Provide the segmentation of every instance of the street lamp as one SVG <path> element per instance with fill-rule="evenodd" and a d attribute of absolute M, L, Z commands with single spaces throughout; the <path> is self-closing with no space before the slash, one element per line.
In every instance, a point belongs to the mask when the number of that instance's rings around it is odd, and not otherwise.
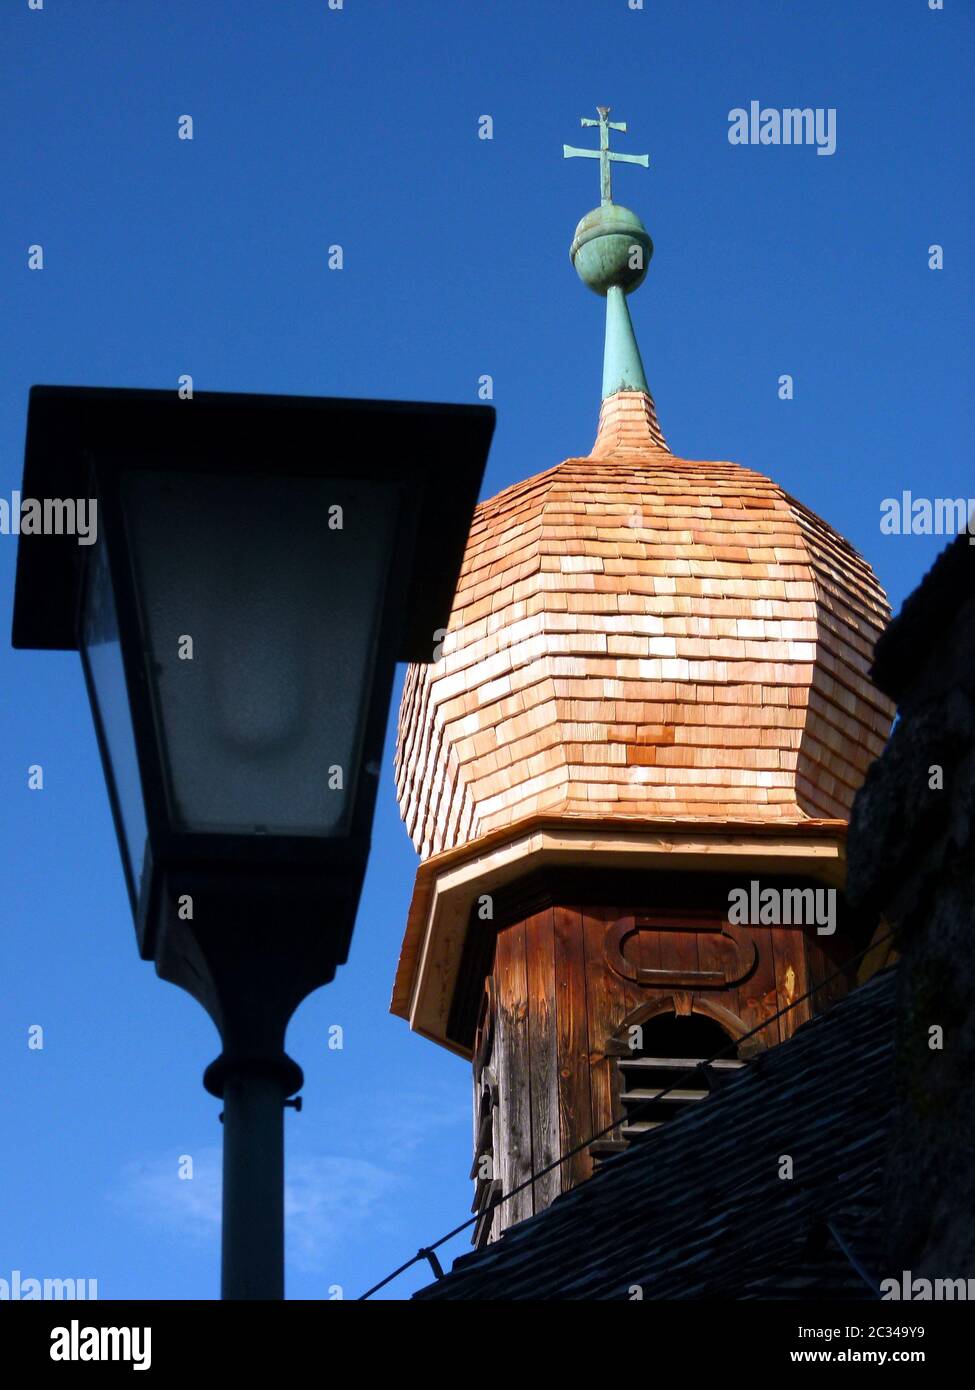
<path fill-rule="evenodd" d="M 284 1049 L 286 1025 L 299 1003 L 346 960 L 365 869 L 395 661 L 431 661 L 438 628 L 445 627 L 494 424 L 491 407 L 217 394 L 184 400 L 169 392 L 35 386 L 30 393 L 23 498 L 49 504 L 90 497 L 98 502 L 95 534 L 20 534 L 12 636 L 15 648 L 80 650 L 142 957 L 207 1008 L 221 1035 L 222 1053 L 205 1071 L 204 1084 L 224 1105 L 223 1298 L 283 1298 L 283 1108 L 304 1078 Z"/>

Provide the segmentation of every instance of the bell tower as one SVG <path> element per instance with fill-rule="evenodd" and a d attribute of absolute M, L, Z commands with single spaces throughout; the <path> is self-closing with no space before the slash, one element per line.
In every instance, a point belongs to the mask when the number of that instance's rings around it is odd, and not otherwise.
<path fill-rule="evenodd" d="M 655 1101 L 685 1064 L 729 1049 L 714 1085 L 833 1002 L 852 982 L 842 977 L 746 1042 L 743 1036 L 831 974 L 863 943 L 844 912 L 845 833 L 853 797 L 889 732 L 894 707 L 867 679 L 873 647 L 890 613 L 871 568 L 843 538 L 769 479 L 736 464 L 678 459 L 663 439 L 626 302 L 645 277 L 654 246 L 639 217 L 612 201 L 611 164 L 649 161 L 609 149 L 610 133 L 627 131 L 598 107 L 599 150 L 564 147 L 565 155 L 600 159 L 601 203 L 577 226 L 570 257 L 582 281 L 606 300 L 603 396 L 593 449 L 503 490 L 478 506 L 440 659 L 408 670 L 399 718 L 397 784 L 401 813 L 421 857 L 391 1007 L 422 1035 L 471 1059 L 473 1070 L 475 1243 L 484 1243 L 588 1177 L 609 1152 L 643 1140 L 681 1108 L 706 1103 L 706 1088 L 688 1087 Z M 490 1213 L 489 1204 L 530 1179 L 532 1184 Z"/>

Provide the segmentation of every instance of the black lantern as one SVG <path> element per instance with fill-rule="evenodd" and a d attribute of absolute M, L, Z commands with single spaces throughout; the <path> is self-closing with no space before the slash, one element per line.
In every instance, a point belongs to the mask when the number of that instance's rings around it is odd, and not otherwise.
<path fill-rule="evenodd" d="M 445 627 L 494 423 L 492 408 L 204 393 L 186 401 L 173 392 L 35 387 L 30 396 L 23 497 L 44 503 L 95 498 L 98 524 L 82 545 L 73 533 L 20 535 L 13 637 L 14 647 L 80 649 L 142 955 L 206 1006 L 220 1031 L 224 1050 L 203 1078 L 225 1109 L 224 1294 L 232 1297 L 283 1296 L 272 1271 L 284 1249 L 279 1197 L 282 1105 L 301 1086 L 301 1070 L 284 1052 L 285 1028 L 297 1004 L 345 961 L 363 879 L 395 661 L 434 659 L 437 629 Z"/>

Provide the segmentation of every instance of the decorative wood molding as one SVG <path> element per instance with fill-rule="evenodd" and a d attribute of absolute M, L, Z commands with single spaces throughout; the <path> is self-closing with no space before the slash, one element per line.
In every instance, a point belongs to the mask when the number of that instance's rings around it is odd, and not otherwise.
<path fill-rule="evenodd" d="M 609 927 L 605 937 L 604 956 L 608 967 L 620 977 L 645 987 L 658 989 L 672 987 L 694 990 L 728 989 L 746 979 L 757 962 L 757 951 L 754 941 L 741 939 L 728 923 L 715 919 L 712 912 L 688 910 L 643 915 L 631 921 L 623 920 Z M 712 945 L 727 945 L 728 965 L 722 970 L 690 970 L 677 964 L 655 968 L 637 966 L 625 956 L 623 948 L 628 939 L 640 932 L 660 933 L 662 951 L 677 933 L 706 933 L 714 939 Z"/>
<path fill-rule="evenodd" d="M 491 971 L 495 942 L 506 921 L 518 921 L 517 907 L 523 881 L 533 883 L 534 903 L 542 902 L 553 884 L 567 884 L 571 875 L 608 881 L 610 875 L 635 875 L 644 882 L 640 897 L 652 903 L 656 885 L 683 875 L 687 892 L 696 884 L 717 886 L 719 875 L 748 875 L 842 887 L 845 879 L 845 822 L 806 822 L 789 826 L 746 825 L 705 827 L 674 822 L 626 826 L 582 821 L 568 822 L 539 817 L 510 836 L 495 836 L 427 861 L 419 870 L 391 1010 L 408 1020 L 415 1031 L 470 1059 L 484 979 Z M 495 898 L 494 921 L 472 921 L 472 906 L 485 894 Z"/>
<path fill-rule="evenodd" d="M 704 999 L 685 991 L 676 991 L 641 1005 L 628 1013 L 613 1035 L 605 1043 L 605 1056 L 610 1057 L 628 1056 L 631 1052 L 628 1039 L 629 1030 L 662 1014 L 675 1013 L 682 1017 L 697 1012 L 720 1024 L 735 1041 L 749 1031 L 743 1020 L 732 1011 L 710 999 Z"/>

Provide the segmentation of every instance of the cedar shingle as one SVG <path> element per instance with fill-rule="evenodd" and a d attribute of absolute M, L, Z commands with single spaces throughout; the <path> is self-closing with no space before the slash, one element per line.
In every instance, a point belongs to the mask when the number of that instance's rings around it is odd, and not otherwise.
<path fill-rule="evenodd" d="M 395 769 L 401 811 L 421 855 L 428 856 L 547 810 L 561 815 L 767 821 L 848 816 L 853 794 L 888 734 L 893 706 L 868 681 L 873 646 L 889 615 L 886 598 L 870 568 L 845 540 L 771 481 L 733 463 L 677 460 L 665 445 L 649 396 L 623 392 L 604 403 L 594 450 L 511 487 L 477 507 L 449 627 L 438 662 L 408 669 L 401 705 Z"/>

